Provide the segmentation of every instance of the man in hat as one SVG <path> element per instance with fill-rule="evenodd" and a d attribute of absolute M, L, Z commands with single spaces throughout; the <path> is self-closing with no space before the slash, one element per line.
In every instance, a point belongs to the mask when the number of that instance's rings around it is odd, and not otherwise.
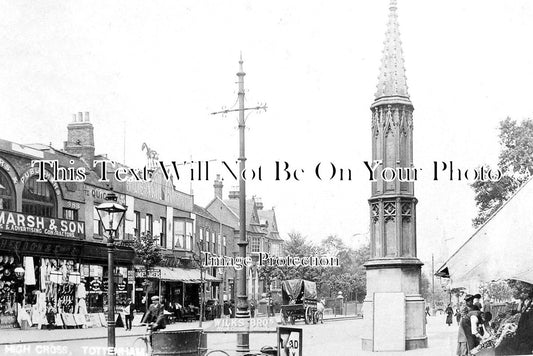
<path fill-rule="evenodd" d="M 478 345 L 483 337 L 480 331 L 482 322 L 480 312 L 474 304 L 474 298 L 480 298 L 480 294 L 473 295 L 467 294 L 464 299 L 466 305 L 461 312 L 462 317 L 459 326 L 458 341 L 457 356 L 465 356 L 470 355 L 470 351 Z"/>
<path fill-rule="evenodd" d="M 158 296 L 153 296 L 151 299 L 152 303 L 149 307 L 149 310 L 144 321 L 150 325 L 152 331 L 155 331 L 166 328 L 166 324 L 164 314 L 164 307 L 160 302 Z"/>

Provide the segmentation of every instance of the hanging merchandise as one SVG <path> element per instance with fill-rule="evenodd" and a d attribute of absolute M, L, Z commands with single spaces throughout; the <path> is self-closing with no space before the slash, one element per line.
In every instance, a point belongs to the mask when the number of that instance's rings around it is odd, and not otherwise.
<path fill-rule="evenodd" d="M 58 284 L 62 283 L 62 275 L 61 271 L 57 270 L 52 270 L 50 273 L 50 282 L 52 282 Z"/>
<path fill-rule="evenodd" d="M 16 303 L 17 291 L 19 284 L 14 272 L 15 267 L 14 261 L 14 257 L 5 255 L 0 257 L 0 328 L 13 327 L 16 323 L 17 308 Z"/>
<path fill-rule="evenodd" d="M 25 267 L 24 274 L 24 284 L 27 285 L 34 285 L 36 284 L 35 273 L 34 262 L 33 257 L 27 256 L 25 257 L 24 258 L 24 269 Z"/>

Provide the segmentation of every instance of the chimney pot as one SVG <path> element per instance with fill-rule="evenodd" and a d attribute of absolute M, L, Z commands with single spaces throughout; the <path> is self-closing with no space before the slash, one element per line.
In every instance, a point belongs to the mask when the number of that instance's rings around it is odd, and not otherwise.
<path fill-rule="evenodd" d="M 85 122 L 89 122 L 90 121 L 89 118 L 89 112 L 85 112 Z"/>
<path fill-rule="evenodd" d="M 83 122 L 83 114 L 82 112 L 78 112 L 78 122 Z"/>

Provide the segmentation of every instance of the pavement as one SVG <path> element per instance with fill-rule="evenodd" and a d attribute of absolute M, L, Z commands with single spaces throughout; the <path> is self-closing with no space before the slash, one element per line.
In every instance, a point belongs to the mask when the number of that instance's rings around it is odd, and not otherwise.
<path fill-rule="evenodd" d="M 80 355 L 105 355 L 105 351 L 107 332 L 106 328 L 88 329 L 36 330 L 0 330 L 0 355 L 53 355 L 75 356 Z M 303 356 L 322 356 L 326 355 L 345 356 L 376 356 L 376 353 L 361 351 L 361 337 L 363 326 L 362 320 L 352 317 L 330 317 L 324 319 L 324 324 L 312 325 L 305 325 L 302 321 L 298 321 L 294 327 L 303 329 Z M 455 355 L 457 339 L 457 325 L 447 326 L 443 314 L 428 318 L 427 330 L 428 342 L 428 348 L 401 352 L 380 352 L 379 356 L 392 355 L 417 356 L 421 355 L 450 356 Z M 123 352 L 119 355 L 138 355 L 135 342 L 136 337 L 143 335 L 145 328 L 139 326 L 130 331 L 126 331 L 122 328 L 117 328 L 117 348 L 131 351 L 128 353 Z M 214 333 L 207 335 L 207 342 L 209 350 L 218 349 L 226 350 L 230 355 L 234 355 L 236 335 Z M 276 335 L 271 333 L 267 334 L 250 334 L 250 349 L 257 350 L 266 345 L 275 345 Z M 198 322 L 190 323 L 177 323 L 169 325 L 166 330 L 175 330 L 197 328 Z M 206 330 L 215 323 L 214 321 L 203 322 Z"/>
<path fill-rule="evenodd" d="M 12 345 L 17 343 L 30 344 L 32 343 L 57 342 L 79 340 L 102 339 L 107 339 L 107 328 L 103 327 L 81 329 L 83 328 L 56 329 L 50 330 L 33 328 L 22 330 L 17 328 L 9 329 L 0 329 L 0 345 Z M 131 331 L 127 331 L 122 327 L 117 327 L 115 331 L 116 338 L 124 337 L 141 336 L 145 334 L 146 330 L 146 326 L 134 326 Z M 166 331 L 193 329 L 199 328 L 197 320 L 193 322 L 178 322 L 167 325 Z M 329 322 L 343 320 L 353 320 L 361 317 L 353 316 L 346 316 L 324 315 L 324 322 Z M 203 321 L 203 329 L 210 329 L 213 325 L 215 321 Z M 274 318 L 279 325 L 279 315 Z M 237 320 L 235 319 L 226 319 L 229 320 Z"/>

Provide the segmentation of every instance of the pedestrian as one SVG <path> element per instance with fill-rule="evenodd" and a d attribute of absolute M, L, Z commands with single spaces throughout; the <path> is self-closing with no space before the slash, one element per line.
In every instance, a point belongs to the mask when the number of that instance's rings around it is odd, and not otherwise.
<path fill-rule="evenodd" d="M 429 305 L 427 305 L 425 309 L 426 311 L 426 315 L 429 316 L 430 316 L 430 311 L 429 313 L 430 309 Z"/>
<path fill-rule="evenodd" d="M 474 300 L 479 294 L 473 295 L 467 294 L 464 299 L 466 306 L 461 311 L 461 320 L 459 325 L 457 355 L 460 356 L 466 356 L 470 355 L 471 350 L 478 346 L 483 337 L 483 331 L 481 313 L 474 304 Z"/>
<path fill-rule="evenodd" d="M 449 326 L 451 326 L 453 317 L 453 310 L 450 302 L 445 310 L 446 318 L 446 324 Z"/>
<path fill-rule="evenodd" d="M 250 302 L 250 314 L 253 319 L 255 317 L 255 313 L 256 305 L 255 299 L 252 299 Z"/>
<path fill-rule="evenodd" d="M 229 318 L 231 313 L 230 310 L 230 305 L 228 301 L 226 299 L 223 304 L 223 312 L 224 318 Z"/>
<path fill-rule="evenodd" d="M 460 324 L 461 316 L 460 306 L 458 306 L 456 310 L 456 311 L 455 315 L 458 326 Z"/>
<path fill-rule="evenodd" d="M 47 320 L 48 326 L 48 330 L 53 330 L 51 329 L 55 328 L 55 311 L 53 306 L 51 302 L 49 300 L 46 305 L 46 311 L 45 315 Z"/>
<path fill-rule="evenodd" d="M 126 330 L 132 331 L 132 323 L 134 316 L 135 307 L 130 298 L 128 298 L 124 309 L 125 317 Z"/>

